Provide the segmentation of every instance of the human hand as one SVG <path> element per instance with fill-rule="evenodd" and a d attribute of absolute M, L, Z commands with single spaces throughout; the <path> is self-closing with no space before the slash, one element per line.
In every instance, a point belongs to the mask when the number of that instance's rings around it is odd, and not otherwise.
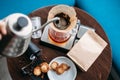
<path fill-rule="evenodd" d="M 4 21 L 0 21 L 0 41 L 2 38 L 2 36 L 7 34 L 6 27 L 5 26 L 5 22 Z"/>

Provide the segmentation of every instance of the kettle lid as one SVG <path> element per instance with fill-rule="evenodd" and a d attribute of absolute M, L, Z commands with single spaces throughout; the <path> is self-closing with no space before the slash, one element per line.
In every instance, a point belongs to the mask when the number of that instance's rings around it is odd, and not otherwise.
<path fill-rule="evenodd" d="M 24 17 L 19 17 L 16 24 L 15 29 L 19 31 L 20 30 L 28 25 L 28 20 Z"/>

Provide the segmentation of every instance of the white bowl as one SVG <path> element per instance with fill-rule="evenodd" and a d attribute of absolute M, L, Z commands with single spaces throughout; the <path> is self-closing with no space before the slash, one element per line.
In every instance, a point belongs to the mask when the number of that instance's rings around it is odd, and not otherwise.
<path fill-rule="evenodd" d="M 56 72 L 52 70 L 49 70 L 47 74 L 50 80 L 75 80 L 77 73 L 76 67 L 72 61 L 66 57 L 60 56 L 62 57 L 57 57 L 52 60 L 49 64 L 50 66 L 52 62 L 55 61 L 59 63 L 59 64 L 64 63 L 68 64 L 70 67 L 70 69 L 69 70 L 64 72 L 64 73 L 60 75 L 56 74 Z"/>

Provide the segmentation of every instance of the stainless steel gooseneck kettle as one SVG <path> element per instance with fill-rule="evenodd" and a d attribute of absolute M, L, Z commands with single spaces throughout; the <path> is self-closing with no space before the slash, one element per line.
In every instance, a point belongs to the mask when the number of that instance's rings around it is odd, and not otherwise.
<path fill-rule="evenodd" d="M 28 16 L 25 15 L 20 13 L 16 13 L 9 15 L 9 16 L 2 20 L 6 21 L 4 22 L 6 23 L 7 35 L 3 37 L 3 38 L 0 42 L 0 55 L 2 55 L 8 57 L 17 57 L 21 55 L 25 52 L 28 47 L 31 37 L 32 33 L 32 25 L 31 21 L 28 17 Z"/>

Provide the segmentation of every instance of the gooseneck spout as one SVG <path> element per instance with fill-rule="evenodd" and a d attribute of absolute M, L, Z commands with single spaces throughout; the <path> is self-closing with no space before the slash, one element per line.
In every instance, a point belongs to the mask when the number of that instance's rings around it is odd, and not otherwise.
<path fill-rule="evenodd" d="M 56 18 L 53 18 L 45 23 L 45 24 L 42 25 L 41 28 L 37 29 L 31 32 L 35 32 L 43 28 L 49 24 L 50 23 L 61 19 L 58 17 L 54 17 Z"/>

